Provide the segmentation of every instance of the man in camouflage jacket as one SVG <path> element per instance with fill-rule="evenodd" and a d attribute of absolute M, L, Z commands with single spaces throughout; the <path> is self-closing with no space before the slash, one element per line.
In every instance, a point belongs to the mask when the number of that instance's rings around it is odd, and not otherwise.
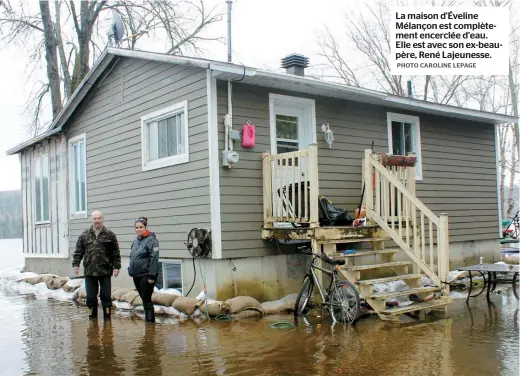
<path fill-rule="evenodd" d="M 98 292 L 103 308 L 103 313 L 105 318 L 110 318 L 112 302 L 111 297 L 111 276 L 117 277 L 121 266 L 121 257 L 117 238 L 115 234 L 104 226 L 103 221 L 103 215 L 99 210 L 92 212 L 92 226 L 81 234 L 78 239 L 73 257 L 72 265 L 74 269 L 74 273 L 78 275 L 80 262 L 83 260 L 85 280 L 85 285 L 87 297 L 86 302 L 90 312 L 90 318 L 97 318 L 98 296 Z"/>

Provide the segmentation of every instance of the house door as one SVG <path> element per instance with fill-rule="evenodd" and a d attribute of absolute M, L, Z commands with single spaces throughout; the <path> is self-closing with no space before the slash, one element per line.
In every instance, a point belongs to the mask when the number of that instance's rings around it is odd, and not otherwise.
<path fill-rule="evenodd" d="M 314 122 L 311 115 L 313 112 L 308 106 L 284 104 L 276 104 L 272 110 L 272 130 L 271 134 L 272 138 L 271 148 L 273 154 L 279 154 L 308 149 L 309 145 L 314 141 L 315 134 L 313 126 Z M 291 187 L 292 184 L 305 181 L 306 177 L 309 176 L 308 168 L 305 164 L 303 159 L 296 159 L 293 167 L 292 160 L 282 161 L 277 166 L 276 172 L 273 171 L 273 179 L 276 189 L 273 190 L 273 198 L 274 212 L 279 214 L 292 216 L 295 212 L 296 208 L 292 208 L 288 199 L 283 200 L 282 193 L 277 190 L 281 187 Z M 277 212 L 275 208 L 282 208 L 282 213 Z M 284 225 L 278 222 L 277 226 Z M 301 206 L 303 210 L 303 201 Z"/>

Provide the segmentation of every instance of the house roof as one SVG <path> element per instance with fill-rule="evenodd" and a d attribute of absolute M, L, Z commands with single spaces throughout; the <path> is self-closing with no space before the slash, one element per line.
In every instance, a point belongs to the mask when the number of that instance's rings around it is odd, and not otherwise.
<path fill-rule="evenodd" d="M 46 132 L 7 151 L 7 155 L 17 154 L 24 149 L 52 135 L 60 132 L 67 121 L 95 83 L 112 63 L 116 59 L 123 57 L 142 59 L 180 65 L 192 66 L 211 70 L 214 78 L 221 80 L 238 80 L 242 83 L 315 95 L 378 105 L 397 109 L 413 111 L 492 124 L 498 124 L 517 121 L 514 117 L 500 114 L 434 103 L 375 91 L 311 78 L 273 72 L 231 63 L 210 60 L 206 59 L 176 56 L 165 54 L 108 47 L 97 60 L 86 76 L 51 124 Z"/>

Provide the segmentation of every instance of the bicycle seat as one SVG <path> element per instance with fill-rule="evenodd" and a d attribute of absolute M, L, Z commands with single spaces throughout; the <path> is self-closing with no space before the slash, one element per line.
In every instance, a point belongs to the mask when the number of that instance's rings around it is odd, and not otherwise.
<path fill-rule="evenodd" d="M 338 265 L 340 266 L 345 265 L 346 261 L 344 260 L 331 260 L 333 265 Z"/>

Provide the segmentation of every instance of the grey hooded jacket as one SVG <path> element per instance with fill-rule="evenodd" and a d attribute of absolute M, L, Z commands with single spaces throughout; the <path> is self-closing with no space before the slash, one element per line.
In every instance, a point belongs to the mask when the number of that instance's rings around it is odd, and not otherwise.
<path fill-rule="evenodd" d="M 147 275 L 155 281 L 159 273 L 159 243 L 154 233 L 149 233 L 148 236 L 140 238 L 138 236 L 134 241 L 131 247 L 130 260 L 128 270 L 129 275 L 132 277 L 138 277 Z"/>

